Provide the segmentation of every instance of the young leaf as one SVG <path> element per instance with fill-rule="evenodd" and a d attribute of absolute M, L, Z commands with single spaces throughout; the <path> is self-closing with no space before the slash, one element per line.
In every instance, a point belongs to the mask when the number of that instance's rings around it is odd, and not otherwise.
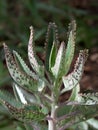
<path fill-rule="evenodd" d="M 39 79 L 36 79 L 32 78 L 28 75 L 22 72 L 17 65 L 13 57 L 13 56 L 10 51 L 6 44 L 4 44 L 4 48 L 6 61 L 9 72 L 14 81 L 20 86 L 27 90 L 28 91 L 32 92 L 33 91 L 38 91 L 38 87 L 41 86 L 41 91 L 44 86 L 43 82 Z"/>
<path fill-rule="evenodd" d="M 55 23 L 49 23 L 46 36 L 45 49 L 45 62 L 46 70 L 49 70 L 49 61 L 52 61 L 50 60 L 49 59 L 53 58 L 49 55 L 51 54 L 52 55 L 51 47 L 52 49 L 53 47 L 54 46 L 57 48 L 59 40 L 58 42 L 58 32 L 57 27 Z M 54 45 L 53 44 L 54 42 Z M 53 50 L 54 50 L 54 49 L 53 48 Z M 50 57 L 51 57 L 52 58 L 50 58 Z M 54 58 L 55 58 L 55 57 L 54 56 Z"/>
<path fill-rule="evenodd" d="M 62 42 L 59 48 L 56 58 L 55 63 L 53 67 L 51 69 L 52 72 L 55 77 L 56 78 L 60 77 L 63 70 L 62 66 L 63 64 L 64 58 L 65 44 L 66 43 Z"/>
<path fill-rule="evenodd" d="M 36 97 L 32 94 L 26 91 L 17 85 L 18 84 L 13 83 L 13 88 L 16 99 L 22 103 L 23 104 L 32 104 L 30 103 L 38 104 Z"/>
<path fill-rule="evenodd" d="M 21 66 L 24 71 L 25 72 L 32 77 L 35 78 L 36 76 L 29 68 L 24 61 L 20 55 L 15 51 L 13 51 L 14 56 L 16 60 L 16 63 L 18 59 L 18 63 L 19 62 Z"/>
<path fill-rule="evenodd" d="M 75 47 L 75 39 L 76 31 L 75 33 L 76 29 L 76 24 L 74 20 L 70 23 L 69 28 L 69 35 L 68 42 L 65 55 L 65 60 L 64 65 L 65 63 L 64 70 L 64 74 L 66 75 L 68 73 L 71 63 L 73 59 Z"/>
<path fill-rule="evenodd" d="M 63 75 L 62 81 L 63 79 L 64 87 L 65 87 L 62 91 L 61 93 L 68 91 L 72 89 L 78 84 L 81 79 L 83 72 L 84 68 L 84 64 L 87 58 L 88 52 L 88 50 L 81 50 L 79 54 L 79 58 L 78 56 L 74 69 L 74 71 L 70 74 L 68 74 L 65 78 Z"/>
<path fill-rule="evenodd" d="M 57 48 L 55 43 L 53 41 L 53 43 L 50 54 L 49 61 L 49 69 L 51 72 L 51 68 L 54 66 L 56 57 L 57 52 Z"/>
<path fill-rule="evenodd" d="M 31 65 L 35 72 L 37 72 L 39 75 L 40 71 L 40 67 L 42 66 L 39 65 L 35 55 L 34 46 L 34 35 L 33 37 L 34 33 L 32 25 L 30 28 L 30 36 L 28 46 L 28 57 Z"/>

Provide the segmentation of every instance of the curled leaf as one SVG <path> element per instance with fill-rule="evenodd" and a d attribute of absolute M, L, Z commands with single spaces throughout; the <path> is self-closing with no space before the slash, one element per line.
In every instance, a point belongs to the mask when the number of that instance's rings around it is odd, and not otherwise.
<path fill-rule="evenodd" d="M 79 82 L 82 76 L 84 68 L 84 64 L 87 58 L 88 54 L 88 50 L 81 50 L 79 54 L 79 57 L 77 59 L 73 72 L 64 77 L 64 75 L 62 79 L 64 84 L 64 88 L 61 93 L 68 91 L 74 88 Z"/>
<path fill-rule="evenodd" d="M 28 57 L 31 65 L 35 72 L 40 73 L 40 65 L 39 65 L 37 60 L 36 57 L 34 49 L 34 33 L 32 25 L 30 28 L 30 36 L 28 46 Z"/>

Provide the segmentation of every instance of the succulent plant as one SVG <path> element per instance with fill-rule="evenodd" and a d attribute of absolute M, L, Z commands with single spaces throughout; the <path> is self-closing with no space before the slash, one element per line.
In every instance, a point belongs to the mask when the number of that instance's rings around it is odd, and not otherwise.
<path fill-rule="evenodd" d="M 88 56 L 88 49 L 81 50 L 75 64 L 73 71 L 70 73 L 68 73 L 74 56 L 75 47 L 76 27 L 76 23 L 74 19 L 69 25 L 68 38 L 68 42 L 66 47 L 65 42 L 59 42 L 58 38 L 58 34 L 57 27 L 54 23 L 50 23 L 47 30 L 45 46 L 45 60 L 41 61 L 36 54 L 35 50 L 34 33 L 32 25 L 30 28 L 30 36 L 28 46 L 28 57 L 32 70 L 29 68 L 19 54 L 15 51 L 11 52 L 6 44 L 4 42 L 4 48 L 5 56 L 7 67 L 11 76 L 13 80 L 13 85 L 12 85 L 15 96 L 11 96 L 9 92 L 4 91 L 0 91 L 0 100 L 8 109 L 13 117 L 19 120 L 32 126 L 32 130 L 64 130 L 69 127 L 79 122 L 84 121 L 92 117 L 96 116 L 98 113 L 98 93 L 86 94 L 80 94 L 80 88 L 79 83 L 83 74 L 84 66 Z M 59 99 L 62 95 L 66 93 L 71 90 L 71 94 L 68 99 L 61 103 Z"/>

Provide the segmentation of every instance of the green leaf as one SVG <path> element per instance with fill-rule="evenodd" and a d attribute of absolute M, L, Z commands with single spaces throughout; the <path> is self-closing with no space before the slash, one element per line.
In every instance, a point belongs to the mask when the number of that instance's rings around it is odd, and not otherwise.
<path fill-rule="evenodd" d="M 49 60 L 49 69 L 51 72 L 51 68 L 54 66 L 56 57 L 57 51 L 57 47 L 55 43 L 53 41 L 53 43 L 50 55 Z"/>
<path fill-rule="evenodd" d="M 65 88 L 63 89 L 61 93 L 63 93 L 72 89 L 78 84 L 81 79 L 83 72 L 84 68 L 84 64 L 87 58 L 88 52 L 88 50 L 81 50 L 79 54 L 79 57 L 77 59 L 73 72 L 69 74 L 65 77 L 63 76 L 62 78 L 64 85 Z"/>
<path fill-rule="evenodd" d="M 46 70 L 49 70 L 49 61 L 50 57 L 53 58 L 50 56 L 52 52 L 51 53 L 51 48 L 53 48 L 53 44 L 54 42 L 56 49 L 58 45 L 59 40 L 58 42 L 58 34 L 57 25 L 56 27 L 55 23 L 49 23 L 46 36 L 45 49 L 45 62 Z M 50 61 L 51 61 L 51 60 L 50 59 Z"/>
<path fill-rule="evenodd" d="M 86 121 L 92 128 L 93 128 L 97 130 L 98 128 L 98 120 L 97 120 L 93 118 L 90 119 Z"/>
<path fill-rule="evenodd" d="M 78 98 L 78 94 L 80 91 L 80 85 L 78 83 L 73 89 L 71 95 L 69 99 L 69 101 L 77 101 L 79 97 Z"/>
<path fill-rule="evenodd" d="M 67 119 L 65 118 L 66 119 L 63 118 L 60 122 L 59 120 L 59 125 L 62 126 L 67 122 L 65 121 L 69 122 L 73 121 L 73 123 L 71 124 L 73 124 L 77 123 L 81 121 L 85 121 L 89 119 L 98 115 L 98 93 L 93 94 L 95 93 L 90 94 L 90 92 L 88 95 L 84 94 L 79 94 L 80 89 L 79 86 L 76 86 L 75 89 L 74 87 L 71 95 L 68 101 L 68 104 L 65 104 L 65 106 L 60 105 L 60 108 L 58 109 L 58 113 L 61 113 L 58 116 L 58 117 L 63 116 L 69 113 L 70 115 L 66 117 L 68 118 Z M 71 113 L 72 113 L 75 112 L 77 113 L 73 116 L 71 116 Z M 71 104 L 73 100 L 73 105 L 71 105 Z"/>
<path fill-rule="evenodd" d="M 89 119 L 97 116 L 98 114 L 98 105 L 83 105 L 77 104 L 79 105 L 70 105 L 66 106 L 68 105 L 61 107 L 63 108 L 58 109 L 60 110 L 58 112 L 62 111 L 60 109 L 62 109 L 63 113 L 62 112 L 63 117 L 65 115 L 65 117 L 67 116 L 66 115 L 69 113 L 66 113 L 67 106 L 70 110 L 70 106 L 72 108 L 68 116 L 67 117 L 67 118 L 65 118 L 64 117 L 61 121 L 60 119 L 58 123 L 59 127 L 65 126 L 64 125 L 67 123 L 65 122 L 70 122 L 68 123 L 72 122 L 73 123 L 69 126 L 76 124 L 74 123 L 79 123 L 79 122 L 88 120 Z M 60 116 L 58 119 L 61 118 Z M 74 115 L 73 113 L 74 111 Z"/>
<path fill-rule="evenodd" d="M 75 37 L 76 33 L 75 35 L 76 28 L 76 24 L 74 20 L 70 23 L 69 28 L 69 35 L 68 42 L 65 55 L 65 63 L 64 61 L 65 66 L 64 67 L 64 71 L 63 69 L 65 76 L 68 72 L 73 59 L 75 47 Z"/>
<path fill-rule="evenodd" d="M 81 122 L 77 124 L 72 127 L 73 128 L 75 129 L 73 130 L 89 130 L 88 124 L 85 122 Z"/>
<path fill-rule="evenodd" d="M 79 104 L 84 105 L 93 105 L 98 104 L 98 93 L 91 93 L 85 94 L 86 93 L 78 95 L 79 99 L 80 100 L 77 100 Z"/>
<path fill-rule="evenodd" d="M 30 122 L 37 121 L 37 122 L 41 121 L 45 119 L 46 115 L 45 115 L 40 111 L 40 107 L 38 106 L 33 106 L 32 104 L 32 109 L 27 109 L 26 107 L 22 108 L 17 108 L 8 103 L 9 102 L 3 101 L 3 104 L 6 106 L 13 117 L 23 122 Z"/>
<path fill-rule="evenodd" d="M 32 94 L 26 91 L 17 85 L 18 84 L 13 83 L 13 88 L 16 99 L 22 103 L 23 104 L 32 104 L 30 103 L 38 104 L 38 102 L 34 94 Z"/>
<path fill-rule="evenodd" d="M 63 63 L 64 58 L 65 44 L 66 43 L 62 42 L 59 48 L 56 58 L 55 63 L 53 67 L 51 69 L 52 72 L 55 77 L 56 78 L 60 77 L 63 69 L 62 66 L 64 62 Z"/>
<path fill-rule="evenodd" d="M 18 101 L 16 101 L 15 97 L 10 93 L 7 91 L 3 90 L 1 91 L 0 89 L 0 102 L 3 103 L 3 101 L 9 102 L 9 103 L 15 107 L 20 108 L 24 106 Z"/>
<path fill-rule="evenodd" d="M 39 79 L 35 79 L 31 77 L 25 73 L 24 73 L 20 70 L 13 57 L 13 56 L 10 51 L 6 44 L 4 44 L 4 48 L 6 61 L 9 72 L 14 81 L 20 86 L 27 90 L 28 91 L 32 92 L 37 91 L 42 91 L 43 87 L 44 89 L 44 85 L 43 81 L 38 78 Z"/>
<path fill-rule="evenodd" d="M 16 130 L 27 130 L 22 126 L 17 126 Z"/>
<path fill-rule="evenodd" d="M 19 54 L 15 51 L 13 51 L 14 55 L 14 56 L 16 60 L 15 60 L 19 67 L 20 67 L 20 64 L 25 73 L 33 78 L 38 79 L 40 79 L 40 83 L 42 83 L 38 86 L 38 90 L 41 91 L 42 91 L 45 85 L 44 86 L 45 82 L 46 81 L 41 80 L 38 75 L 37 75 L 31 71 L 24 61 Z M 20 63 L 19 65 L 17 62 L 17 61 Z"/>
<path fill-rule="evenodd" d="M 43 75 L 43 72 L 40 72 L 43 71 L 40 65 L 39 65 L 37 60 L 36 57 L 34 49 L 34 35 L 33 37 L 34 33 L 32 25 L 30 28 L 31 32 L 30 30 L 30 36 L 28 46 L 28 57 L 31 65 L 35 72 L 39 74 L 42 73 Z M 42 70 L 40 70 L 40 69 L 41 69 Z"/>
<path fill-rule="evenodd" d="M 22 58 L 16 51 L 13 51 L 14 56 L 18 65 L 18 62 L 20 63 L 21 67 L 24 70 L 24 72 L 26 72 L 27 74 L 30 75 L 31 77 L 33 77 L 33 78 L 37 76 L 29 68 L 24 61 Z M 17 61 L 19 61 L 17 62 Z"/>

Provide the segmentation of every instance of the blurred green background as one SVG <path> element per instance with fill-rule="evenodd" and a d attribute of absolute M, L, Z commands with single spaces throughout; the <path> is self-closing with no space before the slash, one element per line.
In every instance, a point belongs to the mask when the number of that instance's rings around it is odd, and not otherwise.
<path fill-rule="evenodd" d="M 59 37 L 60 41 L 66 41 L 67 36 L 66 34 L 68 26 L 68 24 L 73 18 L 76 19 L 77 25 L 77 38 L 76 40 L 77 50 L 80 48 L 88 48 L 90 49 L 98 46 L 98 1 L 96 0 L 44 0 L 0 0 L 0 88 L 6 88 L 10 90 L 11 88 L 11 80 L 7 70 L 5 62 L 3 48 L 1 43 L 6 42 L 11 49 L 11 50 L 14 49 L 20 53 L 24 59 L 28 62 L 27 59 L 27 45 L 29 37 L 29 28 L 32 24 L 35 30 L 35 34 L 36 50 L 39 54 L 43 51 L 43 48 L 45 40 L 45 35 L 47 27 L 49 22 L 54 22 L 57 24 L 59 32 Z M 15 129 L 16 120 L 10 119 L 9 118 L 8 113 L 1 105 L 0 108 L 0 130 L 8 130 Z M 22 130 L 22 127 L 17 127 L 17 130 Z"/>

